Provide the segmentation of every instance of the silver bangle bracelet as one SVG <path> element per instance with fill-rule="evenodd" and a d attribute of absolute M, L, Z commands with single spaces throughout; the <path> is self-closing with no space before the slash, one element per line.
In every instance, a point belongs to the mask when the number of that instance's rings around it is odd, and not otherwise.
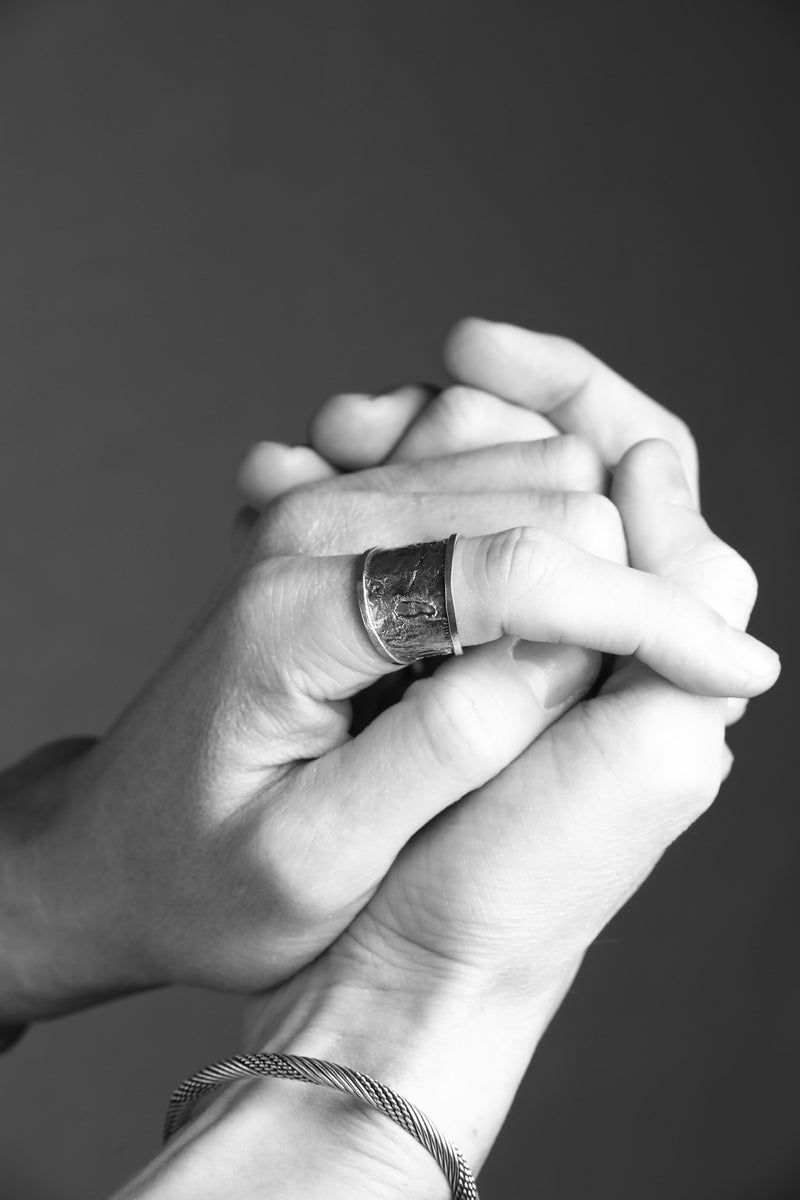
<path fill-rule="evenodd" d="M 475 1180 L 461 1153 L 418 1108 L 388 1087 L 359 1072 L 324 1060 L 276 1053 L 262 1053 L 236 1056 L 210 1065 L 188 1079 L 175 1090 L 170 1101 L 165 1121 L 164 1138 L 165 1143 L 191 1119 L 193 1105 L 200 1097 L 233 1080 L 251 1077 L 273 1077 L 324 1086 L 353 1096 L 387 1116 L 418 1141 L 435 1159 L 448 1179 L 454 1200 L 479 1200 Z"/>

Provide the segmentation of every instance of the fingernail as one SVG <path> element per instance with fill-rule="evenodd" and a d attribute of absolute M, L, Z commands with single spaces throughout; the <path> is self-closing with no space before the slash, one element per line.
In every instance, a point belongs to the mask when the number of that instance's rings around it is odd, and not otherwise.
<path fill-rule="evenodd" d="M 765 691 L 774 684 L 780 673 L 781 667 L 780 658 L 776 652 L 757 639 L 746 633 L 740 633 L 737 641 L 736 658 L 740 667 L 751 677 L 750 682 Z"/>
<path fill-rule="evenodd" d="M 511 653 L 514 660 L 524 666 L 530 687 L 543 709 L 547 711 L 568 706 L 587 692 L 596 678 L 600 665 L 601 657 L 598 653 L 578 647 L 531 642 L 520 640 L 513 647 Z"/>
<path fill-rule="evenodd" d="M 747 709 L 749 703 L 747 699 L 737 698 L 730 698 L 726 700 L 726 724 L 730 725 L 739 721 L 745 716 Z"/>

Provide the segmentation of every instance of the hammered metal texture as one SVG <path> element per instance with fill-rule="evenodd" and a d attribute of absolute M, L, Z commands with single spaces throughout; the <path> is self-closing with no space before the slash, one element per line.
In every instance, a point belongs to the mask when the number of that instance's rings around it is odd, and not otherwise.
<path fill-rule="evenodd" d="M 453 654 L 453 648 L 445 596 L 445 572 L 447 540 L 414 544 L 400 548 L 372 550 L 365 564 L 364 591 L 374 632 L 395 661 L 405 665 L 427 657 Z"/>

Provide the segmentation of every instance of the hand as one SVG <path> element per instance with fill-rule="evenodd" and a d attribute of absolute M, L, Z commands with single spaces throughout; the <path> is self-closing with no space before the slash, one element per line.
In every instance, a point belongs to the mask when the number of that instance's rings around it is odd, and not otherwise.
<path fill-rule="evenodd" d="M 406 848 L 372 901 L 323 959 L 253 1009 L 249 1045 L 332 1057 L 375 1074 L 406 1093 L 452 1134 L 479 1164 L 503 1116 L 525 1064 L 590 941 L 642 880 L 672 839 L 709 805 L 732 761 L 724 746 L 725 702 L 685 694 L 634 661 L 620 665 L 597 697 L 576 706 L 490 784 L 444 814 Z M 695 510 L 695 492 L 673 450 L 662 442 L 645 442 L 627 452 L 624 422 L 614 415 L 621 400 L 634 430 L 654 417 L 648 406 L 637 412 L 632 388 L 606 373 L 613 385 L 601 399 L 617 442 L 622 460 L 615 473 L 612 497 L 622 513 L 633 565 L 682 580 L 738 623 L 745 623 L 755 596 L 755 576 L 741 558 L 715 538 Z M 542 356 L 538 338 L 521 334 L 504 361 L 538 385 L 533 356 Z M 268 1085 L 258 1102 L 262 1117 L 275 1122 L 276 1089 Z M 322 1124 L 352 1134 L 352 1120 L 326 1107 Z M 426 1195 L 438 1195 L 436 1178 L 418 1161 Z M 411 1152 L 401 1138 L 394 1149 L 394 1167 L 409 1163 Z M 385 1130 L 361 1131 L 367 1146 L 376 1134 L 383 1154 Z M 692 462 L 691 442 L 682 447 Z"/>
<path fill-rule="evenodd" d="M 475 387 L 455 386 L 433 401 L 422 389 L 406 388 L 378 400 L 355 395 L 337 396 L 326 404 L 311 425 L 312 447 L 294 450 L 269 443 L 259 445 L 246 459 L 239 482 L 250 505 L 265 505 L 281 491 L 311 477 L 331 478 L 337 468 L 365 467 L 373 456 L 393 462 L 430 452 L 436 454 L 474 444 L 469 438 L 501 443 L 511 436 L 531 439 L 554 436 L 560 428 L 599 442 L 605 464 L 610 468 L 642 434 L 669 436 L 690 479 L 685 483 L 692 506 L 698 494 L 696 450 L 687 426 L 571 342 L 472 321 L 457 328 L 449 340 L 448 357 L 455 375 L 485 387 L 502 386 L 511 404 Z M 552 744 L 559 748 L 559 759 L 586 758 L 585 746 L 592 742 L 594 724 L 606 719 L 604 707 L 594 702 L 577 710 L 552 730 Z M 637 709 L 639 694 L 636 688 L 618 695 L 619 673 L 603 693 L 616 697 L 610 710 L 621 724 L 608 732 L 624 744 L 648 718 L 648 708 Z M 743 561 L 709 534 L 709 545 L 718 558 L 723 585 L 730 579 L 746 600 L 737 617 L 745 620 L 756 591 L 753 573 Z M 699 754 L 711 749 L 712 784 L 715 791 L 729 757 L 724 747 L 715 748 L 697 724 Z M 657 571 L 661 565 L 657 555 L 651 554 L 646 538 L 639 538 L 639 561 Z M 656 730 L 671 761 L 674 751 L 668 727 L 655 720 Z M 639 528 L 641 506 L 624 502 L 631 530 Z M 614 497 L 625 496 L 627 466 L 616 479 Z M 536 403 L 547 410 L 557 426 L 523 404 Z M 493 959 L 478 942 L 474 952 L 492 967 Z M 374 902 L 388 893 L 398 874 L 394 871 Z M 697 770 L 697 756 L 687 755 L 687 774 Z M 440 670 L 442 677 L 461 668 L 453 662 Z M 643 770 L 645 777 L 651 768 L 645 754 Z M 707 543 L 699 544 L 696 552 L 701 557 Z M 359 439 L 359 430 L 367 425 L 367 436 Z M 547 741 L 537 752 L 550 753 Z M 693 722 L 691 704 L 683 708 Z M 460 819 L 455 811 L 448 819 L 455 823 Z M 416 882 L 409 890 L 419 895 Z"/>
<path fill-rule="evenodd" d="M 283 979 L 330 943 L 370 895 L 407 839 L 436 813 L 496 773 L 529 742 L 528 709 L 544 702 L 551 674 L 548 655 L 521 665 L 484 696 L 484 660 L 476 657 L 462 675 L 463 688 L 435 682 L 353 742 L 348 739 L 349 696 L 390 669 L 374 655 L 355 612 L 352 557 L 308 558 L 315 547 L 330 552 L 359 549 L 376 541 L 404 542 L 444 536 L 456 523 L 469 534 L 512 526 L 534 526 L 577 566 L 587 562 L 602 587 L 608 565 L 569 547 L 577 542 L 618 558 L 623 552 L 618 524 L 608 503 L 589 496 L 531 492 L 531 485 L 568 486 L 588 461 L 565 441 L 395 466 L 294 494 L 264 517 L 231 581 L 181 649 L 107 737 L 59 774 L 59 795 L 26 794 L 4 808 L 5 820 L 20 823 L 21 886 L 1 899 L 15 917 L 6 924 L 0 1020 L 29 1019 L 127 990 L 177 981 L 255 990 Z M 497 708 L 482 736 L 486 750 L 462 765 L 459 708 L 469 708 L 474 693 Z M 503 626 L 491 594 L 478 612 L 463 604 L 466 643 L 495 639 Z M 467 541 L 459 567 L 461 592 L 493 543 Z M 536 634 L 542 624 L 516 599 L 506 628 Z M 719 662 L 703 678 L 703 685 L 730 687 L 731 663 Z M 709 613 L 696 608 L 692 620 L 726 643 L 729 636 Z M 425 781 L 414 806 L 402 802 L 413 775 Z M 652 652 L 668 671 L 676 650 L 664 642 Z M 624 594 L 643 585 L 620 569 Z M 585 677 L 586 658 L 575 653 L 572 674 Z M 522 574 L 534 544 L 514 554 Z M 435 721 L 441 737 L 416 736 L 415 728 L 430 731 Z"/>
<path fill-rule="evenodd" d="M 445 357 L 456 383 L 440 392 L 428 385 L 408 385 L 383 394 L 346 393 L 333 396 L 321 406 L 310 424 L 308 447 L 268 442 L 257 443 L 245 458 L 239 473 L 239 488 L 247 507 L 238 515 L 237 534 L 241 540 L 258 515 L 275 499 L 304 484 L 336 477 L 340 471 L 361 470 L 387 463 L 419 460 L 473 449 L 561 436 L 557 460 L 574 459 L 570 486 L 606 494 L 610 485 L 610 469 L 635 442 L 655 437 L 667 439 L 677 451 L 695 502 L 699 496 L 698 457 L 694 440 L 685 422 L 642 393 L 578 345 L 567 340 L 476 320 L 461 321 L 446 340 Z M 528 341 L 526 357 L 504 355 L 503 339 Z M 740 718 L 747 702 L 731 700 L 727 708 L 729 722 Z M 504 400 L 469 381 L 502 387 L 510 399 Z"/>
<path fill-rule="evenodd" d="M 674 482 L 677 495 L 685 487 L 684 501 L 693 508 L 698 494 L 697 452 L 687 426 L 573 343 L 474 320 L 458 326 L 448 341 L 447 358 L 454 375 L 469 384 L 501 390 L 509 403 L 469 385 L 455 386 L 433 401 L 419 389 L 409 388 L 376 401 L 357 395 L 338 396 L 324 406 L 312 425 L 313 448 L 299 453 L 268 443 L 257 448 L 244 463 L 241 484 L 250 504 L 263 503 L 280 488 L 291 487 L 309 463 L 330 476 L 335 467 L 368 466 L 367 454 L 352 458 L 359 428 L 368 423 L 368 452 L 395 461 L 427 449 L 437 454 L 463 445 L 477 431 L 488 440 L 501 441 L 510 435 L 533 438 L 568 430 L 597 444 L 609 468 L 642 436 L 660 435 L 672 440 L 686 483 Z M 608 740 L 636 744 L 653 704 L 639 705 L 641 687 L 620 687 L 621 681 L 648 680 L 645 693 L 676 700 L 674 692 L 631 665 L 611 679 L 602 693 L 614 701 L 604 705 L 594 701 L 579 707 L 530 753 L 535 757 L 558 749 L 558 761 L 587 760 L 586 747 L 596 739 L 596 726 L 613 718 Z M 703 702 L 678 694 L 679 712 L 688 721 L 684 754 L 676 755 L 669 723 L 656 716 L 645 747 L 656 740 L 667 757 L 662 776 L 685 770 L 688 778 L 697 778 L 700 757 L 705 754 L 706 790 L 714 793 L 731 760 L 726 747 L 717 747 L 695 715 Z M 755 595 L 755 578 L 746 563 L 706 531 L 691 554 L 698 561 L 680 565 L 689 582 L 708 569 L 703 555 L 710 555 L 717 568 L 716 590 L 706 581 L 710 599 L 733 619 L 745 624 Z M 655 454 L 655 470 L 664 451 L 642 447 L 625 461 L 615 480 L 614 497 L 625 515 L 628 538 L 635 538 L 638 564 L 654 572 L 664 568 L 655 530 L 647 534 L 647 480 L 633 484 Z M 640 789 L 650 788 L 654 756 L 644 753 Z M 476 953 L 491 966 L 494 958 L 478 945 Z M 392 874 L 374 903 L 386 894 L 397 874 Z M 454 811 L 447 819 L 456 824 L 464 815 Z M 688 523 L 688 536 L 705 527 Z M 737 717 L 742 708 L 736 703 L 727 715 Z M 626 777 L 636 759 L 623 762 Z M 556 424 L 548 423 L 537 409 L 545 410 Z M 506 948 L 499 942 L 501 957 L 507 962 Z M 334 462 L 323 462 L 323 450 Z M 458 414 L 467 417 L 459 427 Z"/>
<path fill-rule="evenodd" d="M 331 949 L 289 982 L 252 1006 L 249 1045 L 332 1058 L 368 1071 L 408 1094 L 461 1143 L 474 1165 L 479 1165 L 510 1102 L 517 1081 L 590 936 L 640 878 L 675 830 L 707 803 L 726 767 L 721 752 L 722 702 L 695 700 L 629 662 L 599 696 L 563 718 L 497 779 L 437 819 L 406 847 L 371 903 Z M 190 1195 L 201 1178 L 208 1195 L 225 1194 L 230 1182 L 226 1162 L 237 1161 L 237 1195 L 258 1196 L 267 1177 L 275 1197 L 303 1194 L 364 1196 L 405 1194 L 409 1178 L 416 1195 L 444 1196 L 448 1193 L 432 1161 L 396 1128 L 334 1096 L 271 1081 L 226 1092 L 123 1196 L 167 1195 Z M 752 588 L 752 574 L 741 560 L 714 540 L 687 504 L 688 492 L 668 451 L 654 443 L 634 450 L 618 470 L 614 494 L 625 512 L 633 547 L 657 570 L 666 556 L 681 570 L 711 550 L 717 562 L 704 570 L 735 593 Z M 283 483 L 297 485 L 297 464 L 332 477 L 332 467 L 316 454 L 266 446 L 248 460 L 250 500 Z M 386 455 L 410 422 L 392 422 L 391 413 L 374 445 Z M 668 432 L 672 418 L 649 403 L 643 411 L 648 433 Z M 427 404 L 408 435 L 427 421 L 434 435 L 443 405 Z M 625 435 L 613 390 L 607 408 L 622 441 Z M 685 753 L 683 760 L 672 752 L 673 737 Z M 667 762 L 670 774 L 659 778 L 658 765 Z M 591 766 L 599 759 L 602 769 L 593 779 Z M 540 728 L 553 718 L 541 710 Z"/>
<path fill-rule="evenodd" d="M 326 946 L 367 900 L 403 844 L 437 813 L 494 775 L 530 741 L 530 709 L 545 705 L 554 666 L 549 651 L 498 676 L 490 652 L 470 657 L 453 684 L 450 674 L 429 682 L 354 741 L 348 741 L 349 697 L 388 669 L 374 657 L 354 610 L 351 557 L 311 558 L 309 550 L 337 551 L 444 536 L 456 524 L 469 534 L 521 524 L 539 533 L 465 542 L 456 569 L 465 644 L 487 642 L 503 631 L 528 638 L 577 639 L 586 627 L 579 607 L 568 612 L 556 586 L 533 615 L 524 600 L 531 573 L 558 561 L 562 572 L 577 571 L 606 598 L 609 620 L 588 633 L 600 649 L 626 650 L 653 625 L 653 617 L 638 612 L 631 626 L 623 610 L 646 595 L 683 613 L 687 628 L 658 633 L 642 652 L 652 663 L 692 688 L 751 692 L 765 686 L 773 668 L 770 653 L 725 627 L 709 610 L 651 580 L 581 553 L 552 535 L 555 530 L 577 542 L 602 511 L 606 554 L 620 555 L 619 531 L 610 505 L 589 497 L 536 496 L 530 485 L 567 483 L 576 463 L 575 441 L 557 440 L 391 467 L 314 486 L 273 506 L 254 532 L 249 550 L 218 600 L 162 673 L 104 740 L 68 770 L 57 807 L 48 802 L 27 807 L 23 820 L 36 828 L 35 853 L 27 856 L 28 896 L 36 896 L 8 935 L 2 1019 L 24 1019 L 128 989 L 179 981 L 246 989 L 266 987 L 286 977 Z M 680 642 L 692 633 L 720 652 L 697 669 L 684 661 Z M 463 762 L 463 722 L 476 724 L 475 753 Z M 753 655 L 767 674 L 756 682 L 735 655 Z M 586 680 L 586 658 L 572 655 L 573 679 Z M 506 596 L 503 547 L 512 561 L 511 594 Z M 474 717 L 486 705 L 493 709 L 488 722 Z M 330 854 L 331 830 L 336 829 L 337 855 Z M 409 787 L 416 803 L 400 803 Z"/>
<path fill-rule="evenodd" d="M 4 777 L 0 825 L 4 868 L 0 882 L 3 939 L 0 945 L 0 1024 L 27 1020 L 136 988 L 177 981 L 255 988 L 282 978 L 332 940 L 382 876 L 413 826 L 413 813 L 393 826 L 365 802 L 372 792 L 369 777 L 342 778 L 332 787 L 314 775 L 348 736 L 350 693 L 390 669 L 377 663 L 356 614 L 349 559 L 300 559 L 298 552 L 355 550 L 386 536 L 402 542 L 448 534 L 457 509 L 463 526 L 471 532 L 532 522 L 613 556 L 622 554 L 620 532 L 583 496 L 532 493 L 527 485 L 538 477 L 562 488 L 579 481 L 581 464 L 574 455 L 543 455 L 534 447 L 524 456 L 508 452 L 507 489 L 482 495 L 496 464 L 446 460 L 441 469 L 406 467 L 348 481 L 360 490 L 329 494 L 325 488 L 274 507 L 254 534 L 251 547 L 221 596 L 160 674 L 101 743 L 59 756 L 41 754 Z M 458 797 L 454 781 L 437 762 L 420 821 Z M 360 770 L 390 770 L 401 749 L 389 739 Z M 401 785 L 378 801 L 400 811 Z M 340 853 L 329 854 L 333 828 L 345 843 Z M 357 807 L 349 797 L 355 783 L 365 801 Z M 427 752 L 420 746 L 414 761 L 423 770 Z"/>

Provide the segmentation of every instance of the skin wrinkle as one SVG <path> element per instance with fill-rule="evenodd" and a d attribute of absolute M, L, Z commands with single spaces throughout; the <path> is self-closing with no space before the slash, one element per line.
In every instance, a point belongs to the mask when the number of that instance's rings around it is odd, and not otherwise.
<path fill-rule="evenodd" d="M 312 899 L 316 902 L 325 902 L 324 872 L 329 863 L 324 862 L 320 865 L 315 856 L 324 857 L 330 846 L 330 835 L 340 817 L 344 823 L 351 814 L 353 793 L 354 779 L 363 780 L 363 776 L 354 771 L 352 778 L 348 778 L 348 786 L 331 794 L 332 788 L 325 794 L 324 787 L 320 788 L 319 783 L 321 776 L 319 765 L 315 764 L 315 771 L 305 776 L 310 785 L 310 798 L 308 789 L 300 787 L 302 777 L 298 771 L 294 771 L 283 787 L 274 791 L 268 800 L 281 800 L 290 805 L 289 810 L 292 819 L 302 824 L 303 817 L 302 804 L 307 803 L 308 828 L 304 823 L 303 828 L 309 841 L 309 847 L 304 869 L 309 862 L 317 865 L 317 872 L 314 876 L 315 893 Z M 593 889 L 598 890 L 606 870 L 611 870 L 610 862 L 614 849 L 614 833 L 619 830 L 621 822 L 615 827 L 611 821 L 612 828 L 606 837 L 609 853 L 607 857 L 594 862 L 592 871 L 585 871 L 583 879 L 579 868 L 576 890 L 570 894 L 554 892 L 553 910 L 556 921 L 568 919 L 574 904 L 578 905 L 583 918 L 583 926 L 587 925 L 587 906 L 598 901 Z M 459 879 L 454 874 L 449 876 L 445 882 L 444 873 L 449 865 L 446 860 L 440 866 L 442 877 L 434 876 L 434 899 L 449 920 L 445 936 L 458 935 L 459 930 L 453 927 L 460 924 L 452 919 L 454 914 L 453 906 L 457 899 Z M 479 888 L 474 891 L 470 907 L 470 893 L 466 893 L 468 906 L 460 923 L 462 928 L 470 923 L 480 924 L 482 920 L 488 913 L 490 893 Z M 686 806 L 698 804 L 704 795 L 708 781 L 696 776 L 690 780 L 688 774 L 684 780 L 676 778 L 675 787 L 683 782 L 689 795 L 684 797 Z M 498 885 L 502 880 L 503 873 L 499 864 L 495 862 L 486 874 L 487 889 Z M 320 619 L 319 629 L 315 628 L 315 634 L 311 647 L 310 655 L 313 660 L 325 651 L 324 639 L 318 636 L 323 623 Z M 348 901 L 335 886 L 327 900 L 326 916 L 330 918 L 331 905 L 341 904 L 345 909 Z M 322 594 L 322 586 L 309 598 L 301 591 L 301 600 L 296 607 L 305 613 L 314 611 L 312 601 Z M 364 500 L 354 500 L 350 514 L 359 513 L 358 504 L 366 509 L 372 505 L 376 490 L 364 492 Z M 331 507 L 331 498 L 333 491 L 328 484 L 328 494 L 320 494 L 316 500 L 326 510 Z M 484 947 L 494 941 L 495 928 L 503 922 L 495 922 L 491 931 L 482 930 Z M 641 832 L 648 818 L 647 812 L 642 810 L 640 825 L 634 829 L 634 836 L 631 841 L 644 836 Z M 296 611 L 287 615 L 287 624 L 290 629 L 299 631 L 299 619 Z M 228 907 L 225 915 L 231 919 L 231 925 L 235 923 L 235 907 L 230 896 L 226 896 Z M 313 529 L 313 536 L 321 537 L 324 522 L 321 509 L 318 508 L 319 522 Z M 223 935 L 226 939 L 223 954 L 230 955 L 230 944 L 235 935 L 227 930 L 223 930 Z M 297 521 L 298 513 L 302 513 L 304 500 L 301 504 L 299 498 L 296 506 L 287 508 L 287 512 Z M 521 843 L 514 843 L 510 855 L 512 862 L 517 862 L 521 856 Z M 209 891 L 213 890 L 211 883 L 216 881 L 213 871 L 216 864 L 209 861 L 209 869 L 207 876 L 209 883 Z M 593 846 L 577 847 L 585 853 L 587 860 L 591 862 L 591 857 L 595 850 Z M 358 854 L 354 853 L 346 864 L 353 875 L 353 863 L 358 863 Z M 526 458 L 521 455 L 514 459 L 522 466 L 525 461 L 533 463 L 534 459 L 532 454 Z M 377 837 L 382 838 L 381 845 L 385 848 L 391 844 L 388 839 L 383 838 L 384 830 L 377 830 Z M 249 891 L 242 887 L 242 894 L 252 903 L 255 890 Z M 316 815 L 320 818 L 316 831 L 316 836 L 312 836 L 311 826 Z M 319 807 L 318 814 L 313 812 L 311 806 L 308 802 L 309 798 L 312 802 L 318 799 Z M 415 881 L 417 888 L 424 892 L 425 880 L 418 877 Z M 320 704 L 317 713 L 330 712 L 331 705 Z M 257 973 L 258 956 L 254 955 L 252 966 L 253 976 Z M 549 463 L 555 456 L 548 450 L 547 454 L 540 457 L 540 463 L 546 458 Z M 563 820 L 563 813 L 559 802 L 555 819 Z M 429 855 L 425 860 L 433 870 L 436 860 Z M 348 853 L 356 850 L 353 838 L 348 844 Z M 475 806 L 464 806 L 464 814 L 475 811 Z M 543 949 L 544 956 L 554 951 L 551 945 Z M 358 815 L 361 819 L 365 813 L 365 806 L 361 805 Z M 529 783 L 524 800 L 531 801 Z M 532 855 L 538 854 L 539 846 L 531 846 Z M 364 826 L 360 820 L 357 827 L 359 834 L 364 830 Z M 643 788 L 643 794 L 640 800 L 648 801 L 648 794 Z M 368 838 L 364 837 L 364 850 L 369 851 Z M 312 719 L 309 723 L 311 736 L 315 732 Z M 358 659 L 358 648 L 352 651 L 351 657 Z M 513 896 L 515 887 L 511 887 L 512 899 L 519 900 L 518 894 Z M 674 804 L 679 805 L 682 796 L 676 795 Z M 300 929 L 299 941 L 308 936 Z M 699 764 L 685 764 L 688 772 L 690 766 L 694 769 Z M 534 914 L 533 934 L 536 933 L 536 914 Z M 546 885 L 548 881 L 546 869 L 542 874 Z M 331 644 L 336 646 L 336 636 L 331 636 Z M 329 662 L 326 667 L 331 673 L 334 666 Z M 360 791 L 357 799 L 364 800 L 364 793 Z M 446 817 L 453 816 L 455 809 L 447 812 Z M 381 815 L 381 808 L 379 803 L 375 810 Z M 541 974 L 541 959 L 536 965 Z M 469 853 L 469 846 L 464 846 L 465 855 Z M 588 570 L 588 565 L 584 562 L 581 569 Z M 524 927 L 518 922 L 517 933 Z M 313 790 L 316 784 L 319 795 L 315 794 Z M 277 853 L 280 848 L 276 843 L 274 848 Z M 274 943 L 273 939 L 265 937 L 266 941 Z M 355 756 L 351 756 L 351 762 L 356 763 Z M 273 814 L 265 813 L 265 820 Z M 650 793 L 654 799 L 659 799 L 654 793 Z M 191 819 L 189 811 L 183 814 Z M 288 877 L 287 883 L 292 883 L 292 877 Z M 291 738 L 287 738 L 287 743 L 291 746 Z M 334 521 L 333 528 L 341 523 Z M 313 708 L 313 702 L 309 707 L 309 713 Z M 502 953 L 498 953 L 498 958 L 502 959 Z M 389 793 L 389 799 L 396 798 Z M 333 633 L 338 634 L 339 626 Z M 628 850 L 630 855 L 632 849 L 629 845 Z M 584 750 L 589 750 L 590 746 L 585 746 Z M 556 801 L 560 801 L 562 797 L 556 797 Z M 391 528 L 400 528 L 393 524 Z M 552 975 L 552 963 L 549 968 Z M 318 884 L 320 891 L 315 891 Z M 493 714 L 492 723 L 496 720 Z M 342 825 L 346 831 L 348 826 Z M 596 773 L 602 777 L 602 772 Z M 608 902 L 613 905 L 613 899 Z M 429 927 L 427 933 L 432 933 Z"/>
<path fill-rule="evenodd" d="M 455 496 L 450 493 L 416 492 L 400 498 L 380 493 L 359 494 L 345 519 L 328 524 L 321 517 L 314 538 L 284 531 L 262 542 L 265 553 L 277 554 L 301 550 L 312 555 L 361 552 L 373 544 L 407 544 L 412 540 L 437 540 L 448 535 L 455 528 L 470 536 L 520 524 L 542 523 L 561 530 L 564 536 L 586 548 L 602 542 L 599 546 L 609 558 L 620 559 L 615 542 L 623 540 L 604 505 L 611 503 L 585 492 L 554 492 L 534 493 L 529 490 L 513 489 L 501 493 L 473 492 Z M 606 523 L 609 532 L 600 538 L 600 530 Z"/>
<path fill-rule="evenodd" d="M 502 593 L 508 598 L 503 625 L 504 632 L 511 632 L 510 606 L 520 608 L 535 605 L 538 599 L 552 589 L 555 580 L 562 570 L 563 547 L 560 540 L 539 529 L 522 529 L 514 531 L 508 553 L 508 563 L 502 579 Z M 546 629 L 542 641 L 563 641 L 561 637 L 554 637 L 551 629 Z M 533 554 L 529 551 L 532 544 L 535 548 Z"/>
<path fill-rule="evenodd" d="M 450 748 L 456 739 L 466 752 L 465 757 L 476 766 L 475 746 L 480 740 L 478 736 L 488 725 L 493 725 L 493 721 L 488 717 L 484 706 L 490 701 L 496 715 L 500 717 L 502 725 L 505 720 L 505 710 L 492 693 L 484 690 L 479 704 L 471 690 L 455 683 L 450 673 L 444 673 L 440 676 L 421 682 L 421 686 L 429 685 L 427 696 L 436 698 L 440 712 L 444 713 L 450 724 Z M 501 763 L 503 755 L 490 761 L 480 759 L 480 764 L 486 778 L 491 778 Z M 457 708 L 453 711 L 444 700 L 445 695 L 457 697 Z M 474 767 L 466 777 L 467 781 L 473 780 L 475 776 Z M 491 748 L 496 751 L 498 744 L 494 741 Z M 465 705 L 469 715 L 465 719 Z"/>
<path fill-rule="evenodd" d="M 308 494 L 331 489 L 338 491 L 380 492 L 405 495 L 424 492 L 468 495 L 472 492 L 498 492 L 498 479 L 504 484 L 499 490 L 529 490 L 543 467 L 547 469 L 549 459 L 561 455 L 561 439 L 545 439 L 522 443 L 503 443 L 487 448 L 462 451 L 457 454 L 457 478 L 451 456 L 443 455 L 413 462 L 396 463 L 308 486 Z"/>
<path fill-rule="evenodd" d="M 619 831 L 619 823 L 615 828 L 612 820 L 610 830 L 607 834 L 605 843 L 608 847 L 609 854 L 592 863 L 593 870 L 581 873 L 582 861 L 580 861 L 576 880 L 569 880 L 576 885 L 568 894 L 553 888 L 553 898 L 551 910 L 555 923 L 568 922 L 575 937 L 580 937 L 580 929 L 584 930 L 593 923 L 592 912 L 592 904 L 596 911 L 598 898 L 602 901 L 601 887 L 609 887 L 604 872 L 611 872 L 614 852 L 614 833 Z M 472 923 L 480 924 L 482 916 L 486 916 L 489 893 L 482 893 L 478 888 L 470 906 L 469 892 L 465 898 L 467 903 L 462 912 L 461 921 L 453 921 L 453 903 L 458 891 L 458 884 L 452 885 L 449 891 L 445 882 L 434 874 L 434 883 L 433 894 L 437 912 L 442 911 L 447 919 L 446 937 L 451 934 L 456 936 Z M 553 962 L 548 959 L 548 953 L 553 961 L 558 959 L 558 945 L 552 942 L 544 944 L 538 961 L 534 964 L 540 978 L 553 975 Z M 486 872 L 486 881 L 489 886 L 498 884 L 501 880 L 502 872 L 493 865 L 491 870 Z M 483 948 L 493 949 L 494 934 L 485 930 L 479 930 L 478 936 L 483 935 Z M 634 830 L 633 842 L 641 835 L 641 831 L 648 814 L 644 810 L 640 813 L 643 819 L 641 825 Z M 584 846 L 584 851 L 590 863 L 597 846 Z M 519 861 L 519 843 L 513 845 L 511 856 L 512 861 Z M 515 932 L 518 934 L 525 929 L 523 913 L 516 925 Z M 545 909 L 549 898 L 545 890 L 549 882 L 546 870 L 543 874 L 545 888 L 544 905 Z M 609 913 L 616 907 L 613 897 L 605 897 Z M 534 937 L 537 933 L 536 912 L 530 930 Z M 418 876 L 415 882 L 424 893 L 424 882 Z M 422 899 L 421 895 L 415 893 L 413 889 L 409 889 L 415 899 Z M 621 880 L 616 877 L 611 882 L 619 886 Z M 467 800 L 463 810 L 468 813 Z M 525 949 L 520 956 L 524 962 Z M 427 862 L 432 864 L 430 856 L 427 856 Z M 507 982 L 510 976 L 507 972 L 505 977 Z M 649 799 L 646 793 L 643 800 Z M 660 798 L 653 793 L 656 800 Z M 444 862 L 445 871 L 448 864 Z M 560 818 L 560 812 L 555 815 Z M 612 868 L 617 871 L 616 865 Z M 458 814 L 462 811 L 459 807 Z M 533 852 L 538 852 L 538 847 Z"/>
<path fill-rule="evenodd" d="M 736 552 L 724 544 L 704 553 L 695 556 L 693 552 L 703 544 L 699 539 L 686 556 L 692 559 L 683 566 L 683 570 L 698 570 L 702 572 L 713 566 L 730 577 L 725 580 L 725 590 L 729 604 L 737 609 L 742 628 L 747 622 L 747 617 L 756 603 L 758 592 L 758 582 L 752 567 Z"/>
<path fill-rule="evenodd" d="M 645 878 L 661 855 L 661 849 L 646 852 L 655 832 L 653 826 L 635 832 L 606 824 L 605 828 L 591 830 L 592 844 L 587 846 L 585 858 L 592 864 L 588 872 L 572 869 L 569 879 L 569 891 L 564 889 L 564 862 L 557 857 L 551 861 L 549 873 L 541 878 L 538 894 L 547 919 L 544 923 L 536 913 L 527 912 L 525 923 L 532 939 L 542 947 L 543 953 L 533 968 L 536 973 L 544 966 L 548 974 L 554 962 L 569 960 L 597 935 L 620 906 L 630 887 L 630 868 L 636 863 L 636 887 Z M 579 848 L 573 843 L 570 858 L 582 858 Z M 646 864 L 640 862 L 643 850 L 648 854 Z M 604 894 L 606 899 L 597 905 Z"/>

